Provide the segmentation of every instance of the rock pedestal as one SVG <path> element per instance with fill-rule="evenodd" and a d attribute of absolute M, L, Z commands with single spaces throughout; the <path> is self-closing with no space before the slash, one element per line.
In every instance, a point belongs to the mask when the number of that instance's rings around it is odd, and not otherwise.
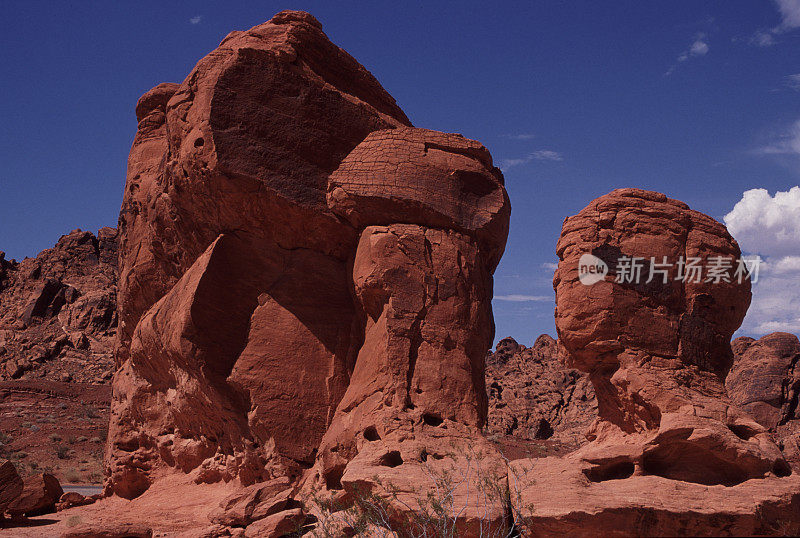
<path fill-rule="evenodd" d="M 238 480 L 245 486 L 278 477 L 299 478 L 331 495 L 352 494 L 355 482 L 381 495 L 380 485 L 359 474 L 373 468 L 392 469 L 402 478 L 421 475 L 428 454 L 444 457 L 443 439 L 477 447 L 486 417 L 484 358 L 493 338 L 492 275 L 505 247 L 510 208 L 502 177 L 484 146 L 461 136 L 413 128 L 394 101 L 362 66 L 327 39 L 318 22 L 307 13 L 286 11 L 247 32 L 233 32 L 179 84 L 161 84 L 142 96 L 135 110 L 140 124 L 129 159 L 127 184 L 120 220 L 120 330 L 108 450 L 108 492 L 135 498 L 166 474 L 188 473 L 197 483 Z M 498 500 L 492 522 L 503 523 L 503 503 Z"/>
<path fill-rule="evenodd" d="M 765 512 L 777 509 L 791 526 L 800 522 L 796 508 L 800 495 L 799 482 L 765 428 L 728 399 L 722 383 L 733 361 L 729 338 L 741 323 L 750 300 L 750 280 L 735 275 L 740 249 L 721 224 L 661 194 L 624 188 L 597 199 L 578 214 L 565 220 L 557 250 L 560 261 L 554 280 L 556 295 L 556 326 L 570 363 L 588 373 L 597 394 L 599 417 L 587 434 L 591 442 L 562 460 L 553 458 L 516 463 L 514 469 L 528 469 L 534 481 L 523 482 L 522 503 L 535 506 L 521 517 L 532 532 L 571 532 L 590 520 L 593 533 L 622 529 L 635 534 L 684 534 L 720 532 L 713 522 L 715 514 L 727 513 L 730 532 L 764 532 L 774 520 Z M 698 279 L 681 278 L 680 260 L 698 259 L 706 271 L 712 264 L 728 267 L 720 279 L 706 272 Z M 586 283 L 580 278 L 581 257 L 589 253 L 609 268 L 604 280 Z M 639 278 L 628 279 L 631 259 L 659 262 L 665 272 L 651 279 L 647 268 Z M 552 493 L 556 476 L 562 486 L 557 496 Z M 687 515 L 691 513 L 710 514 L 694 521 Z"/>

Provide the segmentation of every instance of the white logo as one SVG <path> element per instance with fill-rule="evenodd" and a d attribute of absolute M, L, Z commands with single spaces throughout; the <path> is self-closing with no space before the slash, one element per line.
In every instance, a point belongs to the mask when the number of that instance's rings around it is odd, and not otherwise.
<path fill-rule="evenodd" d="M 579 274 L 579 279 L 582 284 L 589 286 L 605 279 L 608 272 L 608 265 L 601 259 L 591 254 L 582 254 L 579 260 L 578 272 Z"/>

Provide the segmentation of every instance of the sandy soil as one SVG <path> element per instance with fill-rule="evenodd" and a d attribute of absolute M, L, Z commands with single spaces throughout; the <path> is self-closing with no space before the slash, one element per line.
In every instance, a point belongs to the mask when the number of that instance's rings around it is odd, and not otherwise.
<path fill-rule="evenodd" d="M 97 484 L 103 481 L 102 458 L 109 419 L 110 385 L 71 383 L 41 380 L 0 381 L 0 458 L 11 459 L 22 476 L 43 472 L 54 474 L 63 484 Z"/>
<path fill-rule="evenodd" d="M 149 528 L 153 530 L 153 536 L 190 538 L 200 535 L 202 530 L 212 526 L 207 514 L 220 505 L 220 501 L 236 489 L 237 482 L 195 485 L 186 475 L 164 478 L 156 482 L 139 498 L 129 501 L 116 497 L 104 499 L 92 505 L 72 508 L 64 511 L 27 519 L 24 525 L 0 530 L 0 537 L 58 537 L 66 533 L 77 533 L 115 529 L 138 529 Z"/>

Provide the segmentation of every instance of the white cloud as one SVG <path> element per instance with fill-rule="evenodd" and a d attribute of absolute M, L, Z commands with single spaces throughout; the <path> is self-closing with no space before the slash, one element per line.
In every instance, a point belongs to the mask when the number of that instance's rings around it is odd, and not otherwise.
<path fill-rule="evenodd" d="M 701 56 L 707 54 L 709 49 L 708 44 L 703 41 L 704 37 L 705 36 L 697 38 L 690 48 L 688 52 L 689 56 Z"/>
<path fill-rule="evenodd" d="M 536 137 L 536 135 L 531 133 L 522 133 L 518 134 L 507 134 L 502 137 L 506 138 L 518 140 L 528 140 L 532 139 Z"/>
<path fill-rule="evenodd" d="M 707 54 L 709 50 L 709 47 L 706 41 L 706 34 L 701 32 L 701 33 L 696 34 L 694 40 L 687 50 L 681 53 L 677 58 L 677 63 L 670 67 L 665 74 L 667 77 L 676 71 L 678 64 L 684 62 L 693 57 L 703 56 Z"/>
<path fill-rule="evenodd" d="M 761 47 L 767 47 L 776 44 L 776 41 L 771 31 L 758 30 L 751 38 L 750 41 L 751 44 Z"/>
<path fill-rule="evenodd" d="M 754 189 L 744 192 L 742 198 L 723 219 L 730 233 L 737 239 L 743 251 L 764 256 L 777 257 L 800 255 L 800 186 L 796 186 L 785 192 L 777 192 L 772 197 L 766 189 Z"/>
<path fill-rule="evenodd" d="M 754 189 L 744 192 L 742 198 L 724 218 L 728 230 L 737 239 L 744 253 L 760 255 L 764 260 L 759 269 L 759 279 L 753 286 L 753 299 L 740 333 L 759 335 L 780 330 L 800 333 L 800 252 L 800 185 L 783 192 L 777 192 L 772 197 L 766 189 Z"/>
<path fill-rule="evenodd" d="M 495 295 L 494 299 L 502 301 L 517 302 L 537 302 L 554 301 L 554 298 L 551 296 L 541 296 L 518 294 L 509 294 L 507 295 Z"/>
<path fill-rule="evenodd" d="M 520 158 L 516 159 L 505 159 L 500 161 L 499 166 L 504 171 L 510 168 L 523 164 L 530 162 L 531 159 L 527 158 Z"/>
<path fill-rule="evenodd" d="M 781 23 L 770 29 L 762 29 L 757 31 L 750 40 L 752 44 L 763 47 L 774 45 L 776 42 L 775 36 L 800 28 L 800 0 L 774 0 L 775 3 L 781 17 Z"/>
<path fill-rule="evenodd" d="M 551 263 L 547 262 L 549 263 L 543 263 L 542 266 L 543 269 L 554 271 L 558 268 L 558 263 Z"/>
<path fill-rule="evenodd" d="M 530 156 L 534 159 L 538 160 L 559 161 L 563 161 L 563 156 L 559 153 L 555 151 L 549 150 L 538 150 L 533 152 Z"/>
<path fill-rule="evenodd" d="M 800 91 L 800 73 L 794 74 L 786 76 L 786 86 L 791 89 L 796 91 Z"/>
<path fill-rule="evenodd" d="M 516 166 L 529 163 L 535 160 L 544 161 L 564 161 L 563 156 L 561 153 L 551 150 L 544 149 L 540 150 L 536 150 L 521 158 L 509 159 L 500 160 L 500 168 L 504 171 Z"/>
<path fill-rule="evenodd" d="M 800 27 L 800 0 L 775 0 L 782 19 L 781 23 L 777 28 L 787 31 Z"/>
<path fill-rule="evenodd" d="M 800 155 L 800 120 L 797 120 L 781 133 L 777 135 L 773 141 L 765 146 L 757 149 L 755 153 L 771 155 Z"/>
<path fill-rule="evenodd" d="M 189 20 L 190 24 L 195 25 L 199 24 L 201 21 L 202 20 L 202 16 L 201 15 L 197 15 L 195 16 L 190 18 Z"/>

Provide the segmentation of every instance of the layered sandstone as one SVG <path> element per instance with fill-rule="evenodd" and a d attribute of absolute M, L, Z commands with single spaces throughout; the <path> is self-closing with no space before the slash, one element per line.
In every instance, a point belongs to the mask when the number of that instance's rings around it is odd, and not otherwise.
<path fill-rule="evenodd" d="M 198 470 L 198 481 L 240 478 L 246 483 L 299 469 L 313 462 L 316 449 L 344 391 L 354 356 L 351 351 L 354 311 L 347 265 L 358 233 L 331 213 L 326 204 L 327 179 L 347 154 L 372 131 L 409 124 L 406 117 L 375 79 L 349 55 L 329 42 L 315 18 L 300 12 L 284 12 L 246 32 L 232 32 L 215 51 L 201 60 L 182 84 L 161 84 L 143 96 L 137 105 L 138 130 L 129 159 L 127 184 L 120 220 L 120 333 L 108 458 L 111 489 L 128 498 L 142 493 L 160 472 Z"/>
<path fill-rule="evenodd" d="M 621 189 L 599 198 L 576 215 L 565 220 L 556 250 L 560 260 L 554 279 L 557 329 L 570 363 L 588 373 L 597 394 L 599 418 L 587 434 L 592 442 L 563 459 L 514 462 L 511 475 L 524 470 L 537 478 L 522 482 L 521 503 L 535 508 L 522 510 L 521 523 L 533 533 L 574 533 L 591 524 L 592 533 L 630 532 L 640 534 L 768 533 L 776 521 L 797 526 L 800 483 L 766 429 L 728 399 L 722 382 L 734 359 L 729 339 L 742 321 L 750 300 L 750 279 L 734 276 L 739 247 L 721 224 L 664 195 L 635 189 Z M 730 263 L 725 278 L 680 279 L 678 259 L 700 258 L 705 266 L 719 258 Z M 649 280 L 646 272 L 638 282 L 620 278 L 626 258 L 673 262 L 667 273 Z M 609 266 L 609 275 L 589 286 L 579 280 L 579 259 L 588 252 Z M 725 525 L 716 523 L 719 514 L 725 514 Z"/>
<path fill-rule="evenodd" d="M 503 477 L 503 465 L 498 453 L 478 434 L 486 421 L 485 352 L 493 337 L 491 275 L 504 249 L 510 208 L 500 172 L 494 167 L 484 146 L 459 136 L 409 128 L 373 133 L 354 149 L 330 178 L 328 201 L 332 210 L 361 230 L 352 269 L 359 333 L 363 337 L 347 390 L 321 443 L 318 467 L 320 481 L 309 483 L 324 486 L 330 491 L 365 492 L 385 497 L 394 511 L 402 514 L 420 502 L 414 497 L 436 487 L 431 474 L 450 472 L 454 463 L 469 470 L 469 459 L 480 453 L 488 473 Z M 458 523 L 463 533 L 479 533 L 481 508 L 469 496 L 476 498 L 481 478 L 476 474 L 465 478 L 460 499 L 466 504 Z M 488 525 L 500 529 L 504 524 L 502 498 L 486 506 Z M 395 488 L 405 493 L 398 498 L 393 495 Z"/>
<path fill-rule="evenodd" d="M 316 19 L 303 12 L 283 12 L 249 31 L 232 33 L 179 84 L 161 84 L 141 97 L 136 109 L 139 127 L 131 152 L 120 224 L 119 342 L 107 459 L 108 491 L 127 498 L 138 497 L 161 477 L 186 473 L 198 484 L 232 480 L 244 486 L 305 475 L 306 492 L 320 489 L 337 498 L 365 488 L 377 495 L 388 493 L 373 478 L 376 472 L 396 474 L 396 480 L 421 484 L 427 468 L 457 449 L 485 450 L 506 476 L 498 455 L 478 434 L 486 421 L 485 354 L 493 338 L 491 276 L 504 250 L 510 207 L 501 176 L 483 145 L 463 137 L 414 128 L 378 82 L 345 52 L 329 42 Z M 299 518 L 285 502 L 279 511 L 246 524 L 278 528 Z M 241 502 L 231 497 L 215 522 L 231 524 Z M 490 517 L 494 526 L 505 525 L 505 508 L 499 499 Z M 458 524 L 468 529 L 478 513 L 473 505 Z"/>

